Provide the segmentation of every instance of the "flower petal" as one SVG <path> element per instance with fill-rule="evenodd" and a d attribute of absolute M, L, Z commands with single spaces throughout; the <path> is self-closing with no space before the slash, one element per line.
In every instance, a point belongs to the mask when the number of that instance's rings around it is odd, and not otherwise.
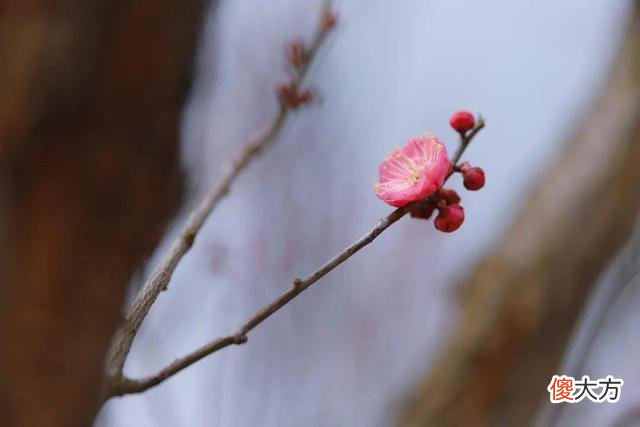
<path fill-rule="evenodd" d="M 434 135 L 426 134 L 420 137 L 411 139 L 401 150 L 396 150 L 379 166 L 379 181 L 375 187 L 376 195 L 388 204 L 398 207 L 404 206 L 414 201 L 423 199 L 431 195 L 441 187 L 449 172 L 451 165 L 445 148 Z"/>

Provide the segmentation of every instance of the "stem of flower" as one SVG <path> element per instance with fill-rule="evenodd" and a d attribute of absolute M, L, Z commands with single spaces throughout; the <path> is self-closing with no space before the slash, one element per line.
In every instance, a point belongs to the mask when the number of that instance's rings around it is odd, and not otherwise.
<path fill-rule="evenodd" d="M 106 391 L 105 399 L 115 396 L 142 392 L 157 385 L 196 362 L 211 354 L 229 346 L 244 344 L 248 339 L 248 333 L 286 305 L 306 289 L 368 245 L 384 231 L 403 217 L 415 207 L 422 203 L 435 203 L 435 199 L 431 197 L 424 200 L 417 201 L 396 209 L 382 219 L 367 233 L 306 277 L 294 279 L 290 288 L 256 313 L 239 328 L 237 332 L 211 341 L 193 352 L 176 360 L 153 375 L 140 379 L 130 379 L 122 375 L 118 377 L 113 377 Z M 466 148 L 474 137 L 486 125 L 480 117 L 475 127 L 465 136 L 461 138 L 461 143 L 454 157 L 456 163 L 459 161 Z M 451 173 L 445 180 L 449 178 Z"/>

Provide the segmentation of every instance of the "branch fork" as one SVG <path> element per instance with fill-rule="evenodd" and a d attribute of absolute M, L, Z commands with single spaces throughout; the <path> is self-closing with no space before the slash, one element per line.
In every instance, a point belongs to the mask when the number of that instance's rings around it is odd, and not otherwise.
<path fill-rule="evenodd" d="M 114 335 L 105 364 L 105 377 L 102 396 L 105 401 L 112 397 L 144 392 L 207 356 L 232 345 L 242 345 L 248 341 L 248 334 L 255 328 L 319 280 L 372 242 L 389 227 L 413 210 L 429 205 L 439 206 L 445 190 L 441 190 L 435 195 L 422 200 L 418 200 L 396 209 L 383 218 L 367 233 L 305 277 L 294 279 L 289 289 L 253 315 L 235 333 L 213 340 L 185 356 L 176 360 L 156 373 L 140 379 L 130 379 L 124 373 L 124 366 L 134 340 L 145 318 L 161 292 L 166 289 L 174 271 L 180 261 L 193 245 L 202 226 L 223 197 L 228 194 L 234 181 L 249 164 L 265 149 L 273 144 L 291 111 L 311 99 L 298 99 L 308 97 L 301 89 L 309 67 L 329 33 L 335 27 L 336 17 L 330 7 L 330 2 L 325 2 L 317 32 L 308 48 L 295 44 L 289 59 L 296 70 L 288 84 L 278 86 L 280 108 L 277 115 L 262 134 L 241 151 L 238 157 L 232 161 L 222 178 L 209 192 L 188 218 L 181 232 L 135 298 L 123 322 Z M 484 127 L 484 120 L 480 119 L 468 132 L 460 132 L 460 144 L 452 160 L 453 168 L 444 178 L 445 183 L 459 165 L 462 154 L 476 134 Z M 292 90 L 282 95 L 282 86 Z M 441 206 L 441 213 L 448 206 Z"/>

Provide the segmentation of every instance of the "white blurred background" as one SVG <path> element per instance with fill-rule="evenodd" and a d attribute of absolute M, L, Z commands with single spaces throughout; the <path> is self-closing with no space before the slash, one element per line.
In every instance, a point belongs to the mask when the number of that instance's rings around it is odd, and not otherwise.
<path fill-rule="evenodd" d="M 311 71 L 309 83 L 319 94 L 322 102 L 294 113 L 278 141 L 238 181 L 232 192 L 212 217 L 145 323 L 126 368 L 133 377 L 148 374 L 215 337 L 235 330 L 249 315 L 288 287 L 294 277 L 305 275 L 371 228 L 390 209 L 372 194 L 378 164 L 392 148 L 427 130 L 435 132 L 452 151 L 456 146 L 455 133 L 448 127 L 448 115 L 460 108 L 482 113 L 488 124 L 464 157 L 485 169 L 488 183 L 482 192 L 462 194 L 467 219 L 461 230 L 448 236 L 437 232 L 430 222 L 405 219 L 253 332 L 247 345 L 222 350 L 144 394 L 111 400 L 103 410 L 97 426 L 391 426 L 404 397 L 425 374 L 456 319 L 455 283 L 470 271 L 477 259 L 499 241 L 530 187 L 579 121 L 604 82 L 631 4 L 621 0 L 506 2 L 353 0 L 335 3 L 340 24 Z M 283 45 L 296 36 L 311 36 L 319 13 L 320 1 L 269 0 L 221 1 L 211 12 L 200 49 L 197 80 L 184 116 L 183 155 L 194 199 L 220 175 L 222 166 L 277 112 L 273 86 L 287 77 L 283 70 Z M 618 366 L 626 382 L 620 405 L 580 404 L 559 415 L 557 425 L 608 425 L 640 399 L 637 366 L 640 347 L 626 335 L 616 336 L 615 318 L 593 351 L 593 377 L 611 373 L 607 363 Z M 627 293 L 617 308 L 618 322 L 638 322 L 638 317 L 625 316 L 640 298 L 637 289 Z"/>

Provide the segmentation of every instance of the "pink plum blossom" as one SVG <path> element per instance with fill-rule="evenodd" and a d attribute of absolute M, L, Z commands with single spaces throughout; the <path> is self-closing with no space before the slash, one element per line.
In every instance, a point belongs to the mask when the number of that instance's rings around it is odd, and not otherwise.
<path fill-rule="evenodd" d="M 418 200 L 428 197 L 440 188 L 451 170 L 451 164 L 445 146 L 441 144 L 436 136 L 431 134 L 425 134 L 419 137 L 411 139 L 404 148 L 393 151 L 379 167 L 379 182 L 374 185 L 376 195 L 385 202 L 394 207 L 401 207 Z"/>

